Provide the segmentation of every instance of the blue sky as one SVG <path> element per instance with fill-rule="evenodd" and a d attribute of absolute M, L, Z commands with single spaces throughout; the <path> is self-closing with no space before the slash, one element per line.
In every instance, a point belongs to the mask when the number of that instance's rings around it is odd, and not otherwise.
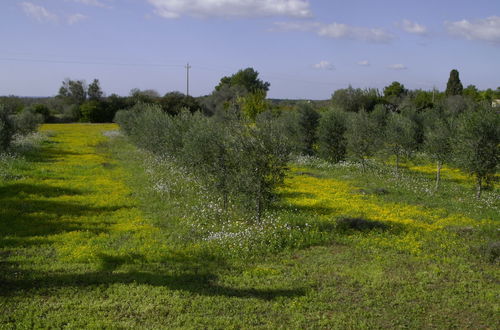
<path fill-rule="evenodd" d="M 261 73 L 261 78 L 271 83 L 269 97 L 328 99 L 334 90 L 349 86 L 382 88 L 394 81 L 402 82 L 407 88 L 444 89 L 450 69 L 458 69 L 464 85 L 473 84 L 482 89 L 500 87 L 500 0 L 457 1 L 437 0 L 430 1 L 390 0 L 371 1 L 361 0 L 340 1 L 312 0 L 6 0 L 0 2 L 0 95 L 45 96 L 55 95 L 64 78 L 91 80 L 98 77 L 105 92 L 126 95 L 132 88 L 155 89 L 161 94 L 174 90 L 185 91 L 186 75 L 184 65 L 188 62 L 192 65 L 190 91 L 195 96 L 209 94 L 221 77 L 251 66 Z"/>

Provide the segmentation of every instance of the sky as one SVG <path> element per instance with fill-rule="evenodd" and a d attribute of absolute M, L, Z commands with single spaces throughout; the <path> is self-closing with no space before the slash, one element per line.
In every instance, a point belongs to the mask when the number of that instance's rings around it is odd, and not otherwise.
<path fill-rule="evenodd" d="M 166 0 L 1 0 L 0 5 L 0 95 L 39 96 L 55 96 L 65 78 L 90 82 L 97 77 L 106 94 L 128 95 L 131 88 L 153 89 L 162 94 L 172 91 L 186 92 L 186 63 L 190 64 L 190 95 L 199 96 L 211 93 L 221 77 L 251 66 L 260 73 L 260 78 L 271 83 L 268 96 L 272 98 L 307 99 L 328 99 L 335 90 L 351 85 L 357 88 L 382 88 L 397 80 L 410 89 L 444 90 L 451 70 L 458 69 L 463 86 L 472 84 L 481 89 L 500 87 L 500 0 L 393 0 Z"/>

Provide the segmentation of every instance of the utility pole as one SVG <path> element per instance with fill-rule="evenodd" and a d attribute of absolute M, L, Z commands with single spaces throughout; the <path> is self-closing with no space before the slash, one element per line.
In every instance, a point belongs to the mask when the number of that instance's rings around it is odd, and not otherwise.
<path fill-rule="evenodd" d="M 191 68 L 191 67 L 188 62 L 186 66 L 185 66 L 187 74 L 187 90 L 186 95 L 189 96 L 189 71 Z"/>

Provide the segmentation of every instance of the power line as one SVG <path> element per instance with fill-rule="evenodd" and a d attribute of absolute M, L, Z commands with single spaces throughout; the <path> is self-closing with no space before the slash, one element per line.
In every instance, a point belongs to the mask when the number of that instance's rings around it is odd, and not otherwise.
<path fill-rule="evenodd" d="M 0 58 L 0 61 L 4 61 L 27 62 L 49 63 L 62 64 L 74 64 L 95 65 L 99 65 L 122 66 L 134 66 L 157 67 L 178 67 L 180 68 L 184 66 L 181 64 L 173 64 L 151 63 L 130 63 L 108 62 L 103 62 L 81 61 L 55 60 L 41 59 L 33 59 L 11 58 Z"/>

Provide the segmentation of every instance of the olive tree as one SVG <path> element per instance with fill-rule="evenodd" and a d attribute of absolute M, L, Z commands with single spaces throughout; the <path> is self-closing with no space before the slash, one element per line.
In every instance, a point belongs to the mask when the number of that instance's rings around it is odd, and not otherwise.
<path fill-rule="evenodd" d="M 238 187 L 241 195 L 248 205 L 253 206 L 256 215 L 256 219 L 259 221 L 267 206 L 273 199 L 276 186 L 282 183 L 284 179 L 290 154 L 290 145 L 284 136 L 277 120 L 273 118 L 269 111 L 258 116 L 256 121 L 256 125 L 246 126 L 242 134 L 239 134 L 237 141 L 237 147 L 239 160 L 238 179 Z"/>
<path fill-rule="evenodd" d="M 416 149 L 418 145 L 417 141 L 415 139 L 417 128 L 414 122 L 410 119 L 398 113 L 392 113 L 388 120 L 384 134 L 384 148 L 386 152 L 396 157 L 395 169 L 397 178 L 399 175 L 399 165 L 401 159 L 409 157 Z"/>
<path fill-rule="evenodd" d="M 459 166 L 470 174 L 475 176 L 476 182 L 476 197 L 480 198 L 484 185 L 492 180 L 497 170 L 500 159 L 500 113 L 495 109 L 487 105 L 482 105 L 475 111 L 464 113 L 459 120 L 456 137 L 454 144 L 455 148 L 454 152 L 456 161 Z"/>
<path fill-rule="evenodd" d="M 452 153 L 452 146 L 453 130 L 451 120 L 441 116 L 431 115 L 427 120 L 424 136 L 424 149 L 429 156 L 436 161 L 436 175 L 435 190 L 437 191 L 440 185 L 441 171 L 443 163 L 449 161 Z"/>
<path fill-rule="evenodd" d="M 380 140 L 380 131 L 376 121 L 365 111 L 362 111 L 352 116 L 346 133 L 347 144 L 347 148 L 349 156 L 354 159 L 361 162 L 363 170 L 365 170 L 366 160 L 369 157 L 373 156 L 378 149 Z"/>
<path fill-rule="evenodd" d="M 320 157 L 335 163 L 345 160 L 346 154 L 346 139 L 345 135 L 347 128 L 347 114 L 344 112 L 336 109 L 332 109 L 322 114 L 322 115 L 319 121 L 318 132 L 318 144 L 319 148 L 318 150 Z"/>

